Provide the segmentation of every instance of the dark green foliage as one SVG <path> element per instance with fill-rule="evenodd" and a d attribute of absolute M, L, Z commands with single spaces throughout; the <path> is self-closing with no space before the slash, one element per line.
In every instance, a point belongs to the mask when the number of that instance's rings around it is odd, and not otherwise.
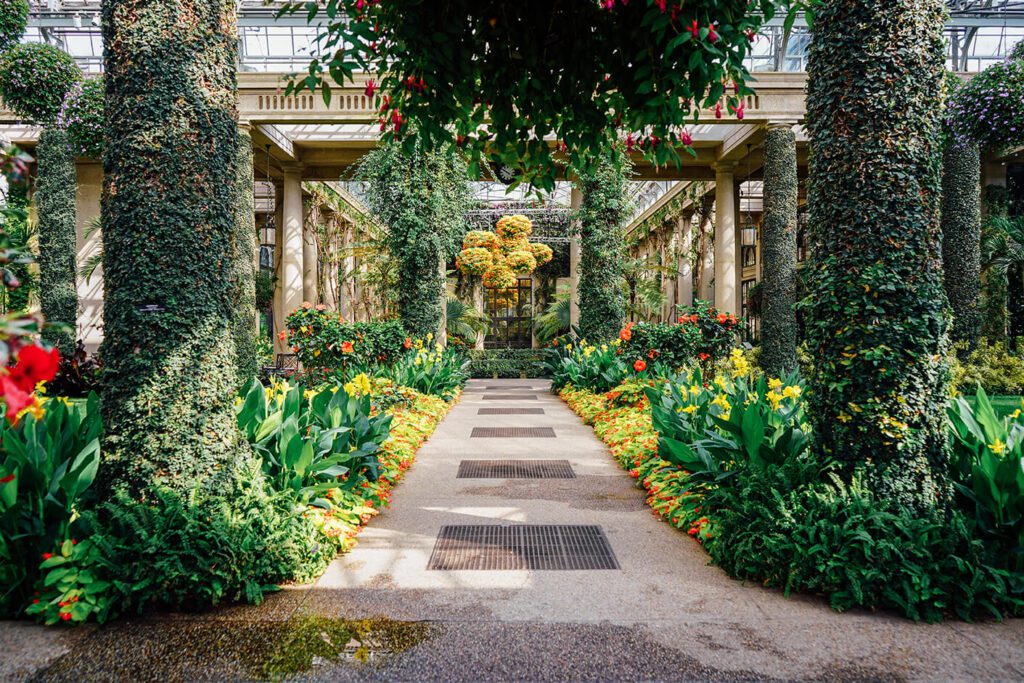
<path fill-rule="evenodd" d="M 953 350 L 960 353 L 951 354 L 951 374 L 953 387 L 961 392 L 973 393 L 979 386 L 992 394 L 1011 395 L 1024 394 L 1024 358 L 1008 349 L 1006 342 L 985 340 L 969 351 L 965 343 L 956 344 Z"/>
<path fill-rule="evenodd" d="M 313 521 L 299 513 L 292 491 L 274 492 L 262 474 L 258 459 L 236 467 L 226 478 L 230 486 L 222 494 L 213 495 L 196 486 L 182 493 L 165 488 L 154 488 L 151 502 L 137 503 L 122 493 L 101 506 L 98 517 L 91 516 L 96 532 L 92 539 L 102 552 L 106 577 L 112 582 L 123 611 L 151 606 L 200 609 L 235 600 L 259 603 L 264 593 L 275 588 L 275 584 L 291 580 L 307 581 L 320 574 L 335 555 L 335 547 L 321 543 Z"/>
<path fill-rule="evenodd" d="M 809 393 L 819 456 L 841 460 L 847 476 L 862 463 L 871 462 L 865 474 L 868 489 L 901 507 L 924 509 L 942 501 L 944 458 L 943 409 L 946 400 L 945 327 L 939 224 L 941 109 L 937 100 L 944 72 L 943 3 L 939 0 L 894 0 L 884 3 L 861 0 L 838 0 L 821 6 L 816 14 L 808 65 L 808 131 L 812 148 L 810 179 L 811 232 L 807 341 L 816 366 Z"/>
<path fill-rule="evenodd" d="M 980 153 L 977 145 L 972 143 L 954 144 L 947 145 L 943 157 L 942 196 L 942 245 L 945 291 L 953 313 L 951 340 L 966 342 L 969 348 L 977 343 L 981 323 L 979 310 L 981 257 L 980 180 Z"/>
<path fill-rule="evenodd" d="M 257 330 L 256 311 L 256 287 L 255 278 L 257 251 L 257 233 L 254 210 L 254 184 L 252 142 L 248 131 L 239 131 L 236 168 L 235 228 L 232 243 L 232 268 L 231 277 L 233 308 L 232 327 L 239 384 L 244 383 L 257 374 L 258 368 L 256 341 Z"/>
<path fill-rule="evenodd" d="M 37 213 L 39 283 L 41 311 L 48 325 L 43 331 L 43 338 L 56 345 L 63 356 L 69 357 L 74 354 L 78 306 L 76 263 L 76 173 L 75 158 L 69 146 L 67 134 L 63 130 L 47 129 L 41 134 L 37 148 L 38 170 L 35 198 Z M 48 326 L 55 323 L 62 325 L 55 329 Z"/>
<path fill-rule="evenodd" d="M 103 208 L 104 268 L 104 338 L 101 351 L 105 364 L 103 407 L 106 436 L 101 477 L 106 494 L 127 485 L 133 497 L 149 498 L 148 492 L 163 484 L 184 494 L 213 475 L 229 472 L 242 446 L 232 407 L 237 387 L 231 321 L 233 317 L 231 240 L 235 231 L 237 138 L 235 68 L 237 57 L 235 3 L 230 0 L 195 0 L 167 4 L 145 0 L 109 0 L 103 4 L 107 122 Z"/>
<path fill-rule="evenodd" d="M 855 475 L 849 485 L 835 477 L 823 483 L 818 465 L 805 461 L 788 461 L 780 467 L 741 471 L 731 486 L 713 489 L 702 503 L 703 509 L 714 511 L 715 524 L 705 545 L 714 562 L 735 577 L 790 591 L 826 594 L 833 609 L 845 610 L 857 607 L 895 609 L 916 620 L 938 621 L 951 612 L 966 620 L 974 616 L 1012 614 L 1021 608 L 1006 573 L 994 568 L 983 544 L 973 535 L 971 523 L 957 510 L 945 517 L 932 513 L 922 515 L 874 495 Z"/>
<path fill-rule="evenodd" d="M 3 231 L 9 241 L 9 247 L 24 253 L 29 251 L 30 228 L 28 218 L 29 204 L 27 183 L 18 183 L 8 189 L 7 207 L 11 210 L 3 225 Z M 25 259 L 20 259 L 7 264 L 6 269 L 21 283 L 13 289 L 6 289 L 6 310 L 10 312 L 28 311 L 30 298 L 37 286 L 36 278 Z"/>
<path fill-rule="evenodd" d="M 0 56 L 0 97 L 8 107 L 19 115 L 44 124 L 52 123 L 56 118 L 65 96 L 74 84 L 82 80 L 82 73 L 70 55 L 54 45 L 43 43 L 20 43 Z"/>
<path fill-rule="evenodd" d="M 796 239 L 797 219 L 798 185 L 795 135 L 791 126 L 769 128 L 765 135 L 764 170 L 764 209 L 762 227 L 763 280 L 761 284 L 761 366 L 770 376 L 779 377 L 796 369 L 797 321 L 794 308 L 797 284 L 796 269 L 797 243 Z"/>
<path fill-rule="evenodd" d="M 597 164 L 593 171 L 579 174 L 579 187 L 584 198 L 579 213 L 580 258 L 577 289 L 580 315 L 579 332 L 582 338 L 596 341 L 607 340 L 616 337 L 625 316 L 622 264 L 624 257 L 623 229 L 630 213 L 626 193 L 628 169 L 624 171 L 607 159 Z"/>
<path fill-rule="evenodd" d="M 369 153 L 361 163 L 358 176 L 369 183 L 366 199 L 371 211 L 387 228 L 384 238 L 385 246 L 399 262 L 398 283 L 399 315 L 409 334 L 421 337 L 442 332 L 445 297 L 445 277 L 443 266 L 456 252 L 466 229 L 464 215 L 470 207 L 471 195 L 464 161 L 451 147 L 428 151 L 418 147 L 410 151 L 395 142 Z"/>
<path fill-rule="evenodd" d="M 1001 254 L 1003 237 L 999 222 L 1007 218 L 1009 210 L 1009 192 L 1005 186 L 989 185 L 983 189 L 983 203 L 986 214 L 986 219 L 982 227 L 982 259 L 983 263 L 981 308 L 982 326 L 982 335 L 989 340 L 998 341 L 1007 339 L 1008 325 L 1008 293 L 1006 273 L 994 272 L 991 267 L 993 259 Z"/>
<path fill-rule="evenodd" d="M 66 540 L 73 537 L 72 514 L 82 509 L 84 496 L 95 479 L 100 460 L 99 443 L 102 429 L 98 397 L 93 393 L 86 402 L 77 402 L 69 406 L 57 401 L 49 403 L 41 419 L 29 415 L 13 426 L 6 420 L 0 423 L 0 434 L 4 447 L 0 455 L 0 471 L 8 481 L 0 484 L 0 614 L 8 616 L 20 613 L 29 602 L 34 583 L 40 576 L 39 567 L 43 553 L 53 553 Z"/>
<path fill-rule="evenodd" d="M 532 378 L 548 376 L 544 362 L 546 357 L 546 352 L 542 349 L 486 349 L 488 350 L 469 350 L 470 361 L 469 372 L 472 378 L 518 378 L 523 377 Z"/>
<path fill-rule="evenodd" d="M 0 0 L 0 54 L 18 43 L 26 28 L 30 8 L 27 0 Z"/>
<path fill-rule="evenodd" d="M 105 85 L 102 76 L 83 80 L 73 85 L 65 97 L 57 117 L 57 126 L 67 131 L 68 140 L 75 155 L 98 159 L 102 158 L 103 142 Z"/>

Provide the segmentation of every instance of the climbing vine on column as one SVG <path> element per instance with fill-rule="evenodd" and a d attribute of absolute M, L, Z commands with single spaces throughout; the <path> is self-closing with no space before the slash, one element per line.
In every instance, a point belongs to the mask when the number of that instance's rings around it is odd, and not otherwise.
<path fill-rule="evenodd" d="M 235 460 L 241 446 L 232 403 L 237 389 L 231 320 L 233 315 L 231 242 L 235 232 L 237 135 L 235 70 L 237 61 L 236 7 L 234 0 L 180 0 L 172 3 L 146 0 L 105 0 L 103 7 L 107 117 L 103 205 L 104 335 L 101 352 L 105 361 L 103 411 L 105 433 L 103 477 L 105 492 L 124 487 L 142 499 L 160 483 L 185 493 L 203 481 L 215 487 Z"/>
<path fill-rule="evenodd" d="M 579 327 L 582 337 L 594 341 L 612 339 L 618 334 L 625 316 L 622 263 L 625 258 L 623 232 L 629 213 L 629 202 L 626 195 L 628 163 L 623 153 L 618 166 L 610 160 L 601 160 L 592 170 L 579 173 L 579 185 L 583 198 L 578 219 L 581 253 L 580 258 L 578 291 L 580 318 Z"/>
<path fill-rule="evenodd" d="M 950 338 L 954 341 L 965 342 L 972 349 L 977 343 L 981 325 L 979 305 L 980 293 L 981 240 L 980 199 L 980 153 L 977 143 L 950 140 L 943 153 L 941 221 L 942 219 L 942 248 L 945 290 L 953 315 Z"/>
<path fill-rule="evenodd" d="M 41 134 L 36 151 L 38 168 L 35 198 L 38 219 L 37 224 L 39 252 L 39 294 L 41 310 L 47 324 L 43 331 L 44 339 L 55 344 L 66 359 L 74 354 L 78 305 L 76 271 L 76 173 L 75 158 L 64 130 L 48 129 Z M 50 327 L 54 323 L 62 324 L 61 328 Z"/>
<path fill-rule="evenodd" d="M 761 352 L 760 363 L 769 376 L 779 377 L 796 368 L 797 321 L 794 308 L 796 295 L 797 219 L 798 185 L 795 135 L 791 127 L 770 127 L 765 136 L 764 171 L 764 206 L 762 232 L 763 281 L 762 288 Z"/>
<path fill-rule="evenodd" d="M 361 162 L 357 176 L 368 183 L 366 198 L 369 208 L 385 228 L 384 243 L 400 264 L 398 276 L 398 302 L 399 316 L 410 335 L 439 334 L 443 323 L 445 278 L 441 262 L 453 258 L 466 231 L 465 215 L 472 199 L 464 160 L 450 147 L 428 151 L 418 146 L 410 152 L 397 143 L 391 143 L 372 152 Z"/>
<path fill-rule="evenodd" d="M 808 131 L 813 152 L 810 169 L 811 253 L 807 338 L 815 366 L 808 397 L 820 456 L 841 461 L 847 477 L 862 469 L 868 486 L 898 505 L 922 509 L 940 501 L 945 441 L 942 429 L 947 377 L 944 360 L 946 329 L 939 220 L 941 103 L 937 100 L 944 71 L 943 0 L 836 0 L 818 6 L 808 57 Z"/>
<path fill-rule="evenodd" d="M 257 232 L 255 224 L 254 201 L 253 151 L 251 137 L 247 131 L 239 130 L 236 165 L 235 227 L 232 242 L 232 267 L 231 280 L 234 304 L 232 324 L 239 384 L 243 384 L 256 375 L 258 370 L 256 339 L 257 332 L 256 313 L 256 285 Z"/>

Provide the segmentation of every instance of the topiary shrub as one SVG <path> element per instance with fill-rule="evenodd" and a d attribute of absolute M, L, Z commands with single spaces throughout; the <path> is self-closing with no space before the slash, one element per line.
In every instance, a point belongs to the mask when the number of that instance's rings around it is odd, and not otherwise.
<path fill-rule="evenodd" d="M 625 316 L 622 264 L 624 256 L 623 230 L 629 214 L 626 196 L 628 170 L 620 169 L 607 160 L 602 160 L 592 172 L 580 174 L 579 185 L 583 198 L 579 214 L 580 256 L 577 293 L 579 301 L 579 331 L 582 338 L 595 340 L 611 339 L 616 336 Z"/>
<path fill-rule="evenodd" d="M 43 337 L 57 346 L 64 357 L 70 357 L 74 354 L 78 311 L 76 249 L 76 175 L 75 158 L 69 145 L 66 133 L 62 130 L 48 129 L 41 134 L 37 148 L 38 168 L 35 199 L 38 219 L 37 224 L 39 256 L 40 300 L 41 310 L 48 324 L 43 331 Z M 65 327 L 53 328 L 51 323 L 58 323 Z"/>
<path fill-rule="evenodd" d="M 234 305 L 232 319 L 232 331 L 234 339 L 237 372 L 239 385 L 243 384 L 258 374 L 258 364 L 256 340 L 258 332 L 256 318 L 256 283 L 257 231 L 255 225 L 253 155 L 251 136 L 247 131 L 239 131 L 236 161 L 235 206 L 235 228 L 232 241 L 231 281 Z"/>
<path fill-rule="evenodd" d="M 945 467 L 944 409 L 948 376 L 945 360 L 945 295 L 942 284 L 939 223 L 941 108 L 938 99 L 944 72 L 943 4 L 942 0 L 891 0 L 885 3 L 840 0 L 822 5 L 816 13 L 808 64 L 807 128 L 812 148 L 809 195 L 811 256 L 806 324 L 807 342 L 816 367 L 808 392 L 819 457 L 841 460 L 845 476 L 867 462 L 866 485 L 882 498 L 907 508 L 931 508 L 945 499 L 941 480 Z"/>
<path fill-rule="evenodd" d="M 791 126 L 773 126 L 765 133 L 764 208 L 762 230 L 763 279 L 760 284 L 761 320 L 761 363 L 766 372 L 773 377 L 780 377 L 796 369 L 797 321 L 794 307 L 797 287 L 796 265 L 797 247 L 797 218 L 798 184 L 795 134 Z"/>
<path fill-rule="evenodd" d="M 30 8 L 27 0 L 0 0 L 0 54 L 15 45 L 16 45 L 26 30 L 28 17 Z"/>
<path fill-rule="evenodd" d="M 545 377 L 548 373 L 544 362 L 547 354 L 544 349 L 487 349 L 487 350 L 469 350 L 470 363 L 469 370 L 471 378 L 532 378 Z"/>
<path fill-rule="evenodd" d="M 69 143 L 75 155 L 98 159 L 102 157 L 104 128 L 104 82 L 102 76 L 75 83 L 68 92 L 57 115 L 56 122 L 58 127 L 66 130 Z"/>
<path fill-rule="evenodd" d="M 0 55 L 0 97 L 9 108 L 19 115 L 44 124 L 52 123 L 56 118 L 65 96 L 73 86 L 82 79 L 81 71 L 71 56 L 56 46 L 43 43 L 23 43 Z"/>
<path fill-rule="evenodd" d="M 955 341 L 963 341 L 971 348 L 977 341 L 981 324 L 981 316 L 979 308 L 981 281 L 980 152 L 976 143 L 951 141 L 943 152 L 942 198 L 942 250 L 945 292 L 953 312 L 951 338 Z"/>
<path fill-rule="evenodd" d="M 122 487 L 136 500 L 152 500 L 156 491 L 166 486 L 186 497 L 198 484 L 223 496 L 229 493 L 225 475 L 248 449 L 238 430 L 233 406 L 237 388 L 232 328 L 231 243 L 235 230 L 235 167 L 238 148 L 236 72 L 238 40 L 233 0 L 196 0 L 186 3 L 158 3 L 147 0 L 109 0 L 102 5 L 107 105 L 103 212 L 104 336 L 100 353 L 104 360 L 104 466 L 100 471 L 102 493 L 110 499 Z"/>

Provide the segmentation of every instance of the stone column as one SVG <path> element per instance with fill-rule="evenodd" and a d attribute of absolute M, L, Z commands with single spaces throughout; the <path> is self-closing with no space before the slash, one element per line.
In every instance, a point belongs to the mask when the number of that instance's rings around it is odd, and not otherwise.
<path fill-rule="evenodd" d="M 794 308 L 796 292 L 796 242 L 798 187 L 796 142 L 792 124 L 770 124 L 766 134 L 764 150 L 764 188 L 762 232 L 763 267 L 761 331 L 762 348 L 761 365 L 770 376 L 778 377 L 796 368 L 797 323 Z"/>
<path fill-rule="evenodd" d="M 273 317 L 273 336 L 275 353 L 287 353 L 289 346 L 280 339 L 280 332 L 285 329 L 284 321 L 286 316 L 284 297 L 283 262 L 284 225 L 283 183 L 274 183 L 274 224 L 275 228 L 274 249 L 274 269 L 275 287 L 272 307 Z"/>
<path fill-rule="evenodd" d="M 680 306 L 691 306 L 693 302 L 693 273 L 694 265 L 691 261 L 691 253 L 693 246 L 693 214 L 679 216 L 677 229 L 678 235 L 677 242 L 680 252 L 678 266 L 679 274 L 677 278 L 676 297 L 676 303 Z"/>
<path fill-rule="evenodd" d="M 281 252 L 282 256 L 280 277 L 282 292 L 283 313 L 284 317 L 303 304 L 303 209 L 301 180 L 302 176 L 301 166 L 294 164 L 284 165 L 283 202 L 283 220 Z"/>
<path fill-rule="evenodd" d="M 580 315 L 578 295 L 579 269 L 581 250 L 580 238 L 577 233 L 571 239 L 569 251 L 570 261 L 570 279 L 571 289 L 570 312 L 570 325 L 573 329 L 579 325 Z M 582 192 L 574 185 L 571 191 L 571 209 L 576 212 L 581 208 L 583 199 Z M 573 232 L 578 233 L 579 225 L 578 221 L 573 224 Z"/>
<path fill-rule="evenodd" d="M 734 171 L 735 164 L 731 162 L 722 162 L 714 166 L 716 174 L 715 199 L 715 214 L 716 218 L 714 252 L 714 305 L 722 311 L 738 314 L 740 310 L 737 265 L 737 237 Z"/>
<path fill-rule="evenodd" d="M 303 300 L 314 304 L 319 303 L 317 280 L 318 280 L 318 253 L 316 241 L 315 228 L 310 221 L 304 208 L 303 212 L 302 251 L 302 284 Z"/>

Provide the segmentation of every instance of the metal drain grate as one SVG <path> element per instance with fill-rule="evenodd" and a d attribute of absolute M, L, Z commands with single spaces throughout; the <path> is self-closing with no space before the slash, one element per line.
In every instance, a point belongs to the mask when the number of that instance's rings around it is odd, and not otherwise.
<path fill-rule="evenodd" d="M 538 525 L 445 525 L 440 531 L 427 567 L 431 570 L 619 570 L 619 564 L 600 526 Z"/>
<path fill-rule="evenodd" d="M 482 400 L 537 400 L 537 394 L 492 394 L 490 395 L 484 395 Z"/>
<path fill-rule="evenodd" d="M 545 414 L 544 408 L 479 408 L 477 415 L 536 415 Z"/>
<path fill-rule="evenodd" d="M 530 479 L 574 479 L 575 475 L 568 460 L 464 460 L 460 462 L 457 478 Z"/>
<path fill-rule="evenodd" d="M 530 386 L 504 385 L 506 386 L 496 385 L 489 385 L 484 387 L 487 390 L 512 391 L 539 391 L 541 390 Z"/>
<path fill-rule="evenodd" d="M 553 428 L 547 427 L 474 427 L 469 438 L 556 438 Z"/>

